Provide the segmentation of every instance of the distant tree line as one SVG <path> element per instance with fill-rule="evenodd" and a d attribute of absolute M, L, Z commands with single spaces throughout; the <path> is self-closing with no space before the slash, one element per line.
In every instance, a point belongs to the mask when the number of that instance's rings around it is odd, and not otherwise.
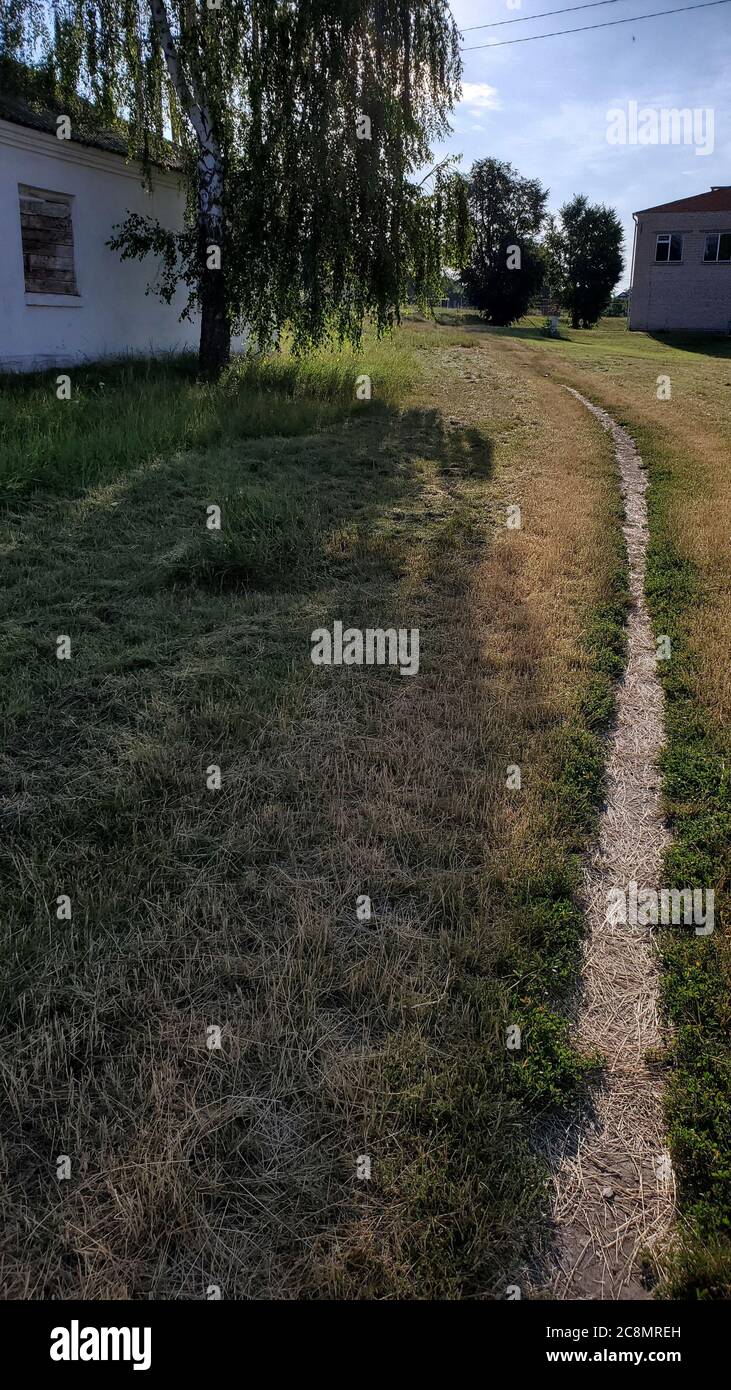
<path fill-rule="evenodd" d="M 622 230 L 616 211 L 604 205 L 590 203 L 584 195 L 576 195 L 552 215 L 547 212 L 548 191 L 537 179 L 524 178 L 510 163 L 487 157 L 474 163 L 469 174 L 464 176 L 466 201 L 469 213 L 469 254 L 459 271 L 459 281 L 469 301 L 490 324 L 506 326 L 519 320 L 537 298 L 550 301 L 570 317 L 573 328 L 592 328 L 613 301 L 612 293 L 623 271 Z M 616 307 L 614 313 L 627 311 Z"/>

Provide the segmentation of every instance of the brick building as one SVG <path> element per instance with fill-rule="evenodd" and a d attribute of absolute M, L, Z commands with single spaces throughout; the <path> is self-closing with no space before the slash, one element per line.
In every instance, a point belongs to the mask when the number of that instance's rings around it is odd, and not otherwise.
<path fill-rule="evenodd" d="M 655 331 L 686 331 L 727 334 L 731 332 L 731 186 L 713 186 L 709 192 L 634 212 L 635 228 L 629 325 L 630 330 Z"/>

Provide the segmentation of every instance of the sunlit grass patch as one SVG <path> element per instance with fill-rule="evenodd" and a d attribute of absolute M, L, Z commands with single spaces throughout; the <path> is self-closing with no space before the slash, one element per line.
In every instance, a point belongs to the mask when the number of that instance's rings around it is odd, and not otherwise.
<path fill-rule="evenodd" d="M 414 361 L 402 343 L 369 335 L 361 351 L 325 349 L 295 358 L 285 343 L 279 353 L 236 358 L 217 384 L 197 381 L 195 360 L 190 357 L 115 360 L 27 376 L 0 377 L 0 501 L 34 489 L 57 491 L 77 490 L 136 468 L 171 450 L 206 449 L 241 440 L 270 436 L 291 437 L 317 432 L 376 402 L 393 406 L 403 395 L 415 375 Z M 57 378 L 63 374 L 70 378 L 71 399 L 57 397 Z M 369 378 L 359 389 L 357 382 Z"/>
<path fill-rule="evenodd" d="M 680 1216 L 664 1294 L 674 1298 L 728 1299 L 731 1295 L 731 1106 L 728 1099 L 731 1080 L 731 780 L 731 552 L 727 543 L 731 521 L 731 341 L 714 335 L 628 333 L 621 321 L 604 320 L 595 332 L 569 332 L 569 343 L 546 343 L 540 351 L 540 366 L 559 379 L 570 381 L 624 424 L 636 441 L 649 474 L 646 590 L 655 633 L 671 638 L 671 659 L 657 663 L 666 701 L 666 746 L 660 759 L 665 806 L 674 839 L 664 858 L 663 883 L 672 888 L 698 887 L 715 893 L 715 921 L 713 934 L 701 940 L 682 930 L 664 930 L 659 942 L 663 960 L 662 997 L 671 1032 L 666 1058 L 667 1132 L 679 1185 Z M 658 394 L 658 379 L 671 389 Z"/>

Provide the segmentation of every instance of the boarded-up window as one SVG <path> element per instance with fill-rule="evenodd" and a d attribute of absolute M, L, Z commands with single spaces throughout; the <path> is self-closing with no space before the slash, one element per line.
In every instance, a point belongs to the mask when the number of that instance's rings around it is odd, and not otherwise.
<path fill-rule="evenodd" d="M 73 232 L 70 197 L 59 193 L 20 186 L 19 191 L 25 289 L 27 293 L 77 295 L 74 265 Z"/>

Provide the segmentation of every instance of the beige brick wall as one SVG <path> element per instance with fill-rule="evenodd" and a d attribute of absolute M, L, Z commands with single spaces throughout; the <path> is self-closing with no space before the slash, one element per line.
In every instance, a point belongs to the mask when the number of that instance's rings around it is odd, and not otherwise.
<path fill-rule="evenodd" d="M 731 231 L 731 211 L 725 212 L 644 213 L 639 215 L 635 244 L 634 265 L 629 326 L 631 330 L 658 331 L 684 330 L 726 333 L 731 332 L 731 263 L 704 263 L 703 258 L 706 232 Z M 677 232 L 684 235 L 682 262 L 655 263 L 656 234 Z"/>

